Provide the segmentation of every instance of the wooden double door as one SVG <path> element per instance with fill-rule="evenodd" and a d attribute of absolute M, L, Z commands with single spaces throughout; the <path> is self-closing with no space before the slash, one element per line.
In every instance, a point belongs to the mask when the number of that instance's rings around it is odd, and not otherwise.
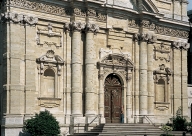
<path fill-rule="evenodd" d="M 121 114 L 122 110 L 121 106 L 122 98 L 122 85 L 118 76 L 114 75 L 115 74 L 110 74 L 105 80 L 105 84 L 104 95 L 105 95 L 104 99 L 105 111 L 105 115 L 106 123 L 120 123 L 121 121 Z"/>

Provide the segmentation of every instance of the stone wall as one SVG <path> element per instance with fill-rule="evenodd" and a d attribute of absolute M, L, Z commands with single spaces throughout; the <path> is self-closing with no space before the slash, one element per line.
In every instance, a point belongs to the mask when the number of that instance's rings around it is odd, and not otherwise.
<path fill-rule="evenodd" d="M 187 50 L 190 46 L 187 44 L 189 23 L 181 17 L 185 17 L 185 6 L 177 11 L 184 10 L 181 14 L 172 11 L 174 3 L 167 1 L 154 1 L 147 0 L 143 2 L 135 0 L 133 1 L 127 1 L 127 5 L 122 5 L 123 1 L 107 1 L 89 1 L 85 2 L 79 1 L 74 2 L 62 1 L 22 1 L 10 0 L 10 2 L 2 3 L 1 16 L 1 27 L 0 60 L 0 70 L 3 71 L 0 76 L 1 110 L 1 114 L 2 136 L 7 135 L 11 136 L 21 132 L 24 120 L 28 119 L 41 110 L 48 109 L 57 119 L 60 122 L 62 133 L 67 132 L 71 120 L 70 116 L 74 117 L 73 123 L 86 123 L 86 116 L 90 122 L 96 115 L 101 114 L 103 123 L 105 121 L 104 108 L 104 82 L 106 77 L 112 73 L 117 74 L 122 83 L 123 93 L 122 100 L 125 116 L 124 123 L 147 123 L 147 120 L 143 117 L 147 116 L 155 123 L 164 123 L 168 121 L 170 117 L 174 116 L 179 107 L 183 107 L 182 115 L 187 116 Z M 180 2 L 176 1 L 178 6 L 186 4 L 186 1 Z M 169 16 L 163 16 L 162 13 L 169 13 Z M 174 20 L 166 19 L 173 17 L 174 14 Z M 16 133 L 11 133 L 13 129 Z"/>

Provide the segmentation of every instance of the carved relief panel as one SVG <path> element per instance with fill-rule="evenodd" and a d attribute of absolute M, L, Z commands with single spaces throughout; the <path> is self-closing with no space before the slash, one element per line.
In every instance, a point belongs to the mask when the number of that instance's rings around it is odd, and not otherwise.
<path fill-rule="evenodd" d="M 47 27 L 48 28 L 44 28 L 38 27 L 37 30 L 37 36 L 36 41 L 38 46 L 39 45 L 43 46 L 45 45 L 49 46 L 53 46 L 57 47 L 57 48 L 62 46 L 62 36 L 61 31 L 56 31 L 58 30 L 53 29 L 52 24 L 49 23 Z"/>
<path fill-rule="evenodd" d="M 154 59 L 157 60 L 161 60 L 161 61 L 165 60 L 166 62 L 170 62 L 170 55 L 171 51 L 170 47 L 167 46 L 162 43 L 159 45 L 155 45 L 154 48 Z"/>

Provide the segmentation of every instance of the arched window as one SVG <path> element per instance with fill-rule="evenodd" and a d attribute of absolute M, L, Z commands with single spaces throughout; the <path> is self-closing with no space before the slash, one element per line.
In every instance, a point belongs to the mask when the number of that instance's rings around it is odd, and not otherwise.
<path fill-rule="evenodd" d="M 42 95 L 45 97 L 55 97 L 55 72 L 51 69 L 46 69 L 44 73 L 43 80 L 43 91 L 42 89 L 43 93 Z"/>
<path fill-rule="evenodd" d="M 156 102 L 166 102 L 166 94 L 165 89 L 166 91 L 165 86 L 165 81 L 163 79 L 159 79 L 157 85 L 157 93 L 156 97 L 157 96 L 156 100 L 158 101 Z"/>

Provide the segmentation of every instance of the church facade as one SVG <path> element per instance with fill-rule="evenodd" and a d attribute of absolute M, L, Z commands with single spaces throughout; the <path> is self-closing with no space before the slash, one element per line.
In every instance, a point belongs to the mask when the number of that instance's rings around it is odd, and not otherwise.
<path fill-rule="evenodd" d="M 70 124 L 85 123 L 92 121 L 95 116 L 101 115 L 101 123 L 147 123 L 152 122 L 158 124 L 167 122 L 172 117 L 178 113 L 187 118 L 188 116 L 187 75 L 187 51 L 189 47 L 188 40 L 189 26 L 187 14 L 187 6 L 188 2 L 185 0 L 82 0 L 37 0 L 1 0 L 0 51 L 0 110 L 1 132 L 1 136 L 16 136 L 21 133 L 24 121 L 34 116 L 34 114 L 46 109 L 50 111 L 60 123 L 62 135 L 67 132 Z"/>

